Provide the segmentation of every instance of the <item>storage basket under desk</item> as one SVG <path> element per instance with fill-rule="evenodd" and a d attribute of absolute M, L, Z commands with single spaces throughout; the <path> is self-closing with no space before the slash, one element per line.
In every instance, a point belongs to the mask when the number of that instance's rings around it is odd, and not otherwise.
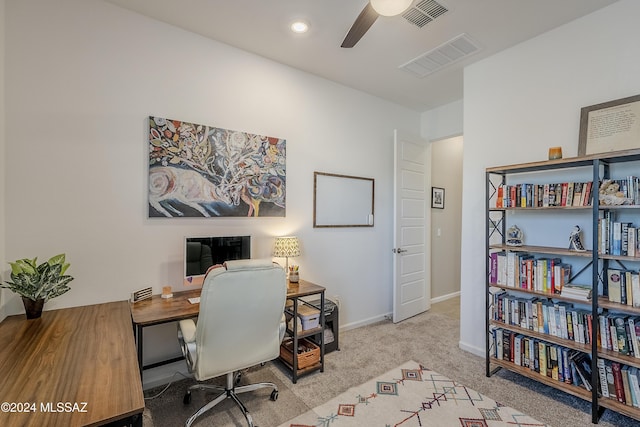
<path fill-rule="evenodd" d="M 307 339 L 301 339 L 298 341 L 297 366 L 298 369 L 302 369 L 314 365 L 320 361 L 320 347 L 314 343 Z M 290 365 L 293 366 L 293 338 L 285 338 L 280 347 L 280 357 Z"/>

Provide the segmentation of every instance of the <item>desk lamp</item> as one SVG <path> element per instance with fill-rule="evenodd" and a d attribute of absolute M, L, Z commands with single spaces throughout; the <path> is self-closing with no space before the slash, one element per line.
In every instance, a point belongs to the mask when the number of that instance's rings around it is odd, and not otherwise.
<path fill-rule="evenodd" d="M 287 236 L 285 237 L 277 237 L 275 241 L 273 253 L 273 257 L 285 257 L 286 261 L 285 270 L 287 274 L 287 278 L 289 278 L 288 258 L 293 257 L 300 256 L 300 246 L 298 238 L 294 236 Z"/>

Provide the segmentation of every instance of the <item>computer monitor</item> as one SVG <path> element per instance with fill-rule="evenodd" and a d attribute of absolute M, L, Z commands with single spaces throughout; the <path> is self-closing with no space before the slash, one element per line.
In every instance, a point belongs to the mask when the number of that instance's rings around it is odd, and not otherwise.
<path fill-rule="evenodd" d="M 212 265 L 221 264 L 229 260 L 251 259 L 251 236 L 224 236 L 222 237 L 185 237 L 184 242 L 184 284 L 187 286 L 202 285 L 207 271 Z"/>

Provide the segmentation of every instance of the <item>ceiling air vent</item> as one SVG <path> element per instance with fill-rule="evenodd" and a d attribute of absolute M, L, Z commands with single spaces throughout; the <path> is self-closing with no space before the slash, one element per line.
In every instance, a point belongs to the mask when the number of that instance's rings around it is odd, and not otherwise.
<path fill-rule="evenodd" d="M 416 58 L 404 64 L 399 67 L 419 77 L 424 77 L 437 71 L 474 53 L 480 49 L 466 34 L 462 34 L 432 50 L 427 52 Z"/>
<path fill-rule="evenodd" d="M 421 28 L 430 22 L 449 11 L 447 8 L 441 4 L 433 0 L 421 0 L 414 6 L 405 11 L 402 15 L 408 22 Z"/>

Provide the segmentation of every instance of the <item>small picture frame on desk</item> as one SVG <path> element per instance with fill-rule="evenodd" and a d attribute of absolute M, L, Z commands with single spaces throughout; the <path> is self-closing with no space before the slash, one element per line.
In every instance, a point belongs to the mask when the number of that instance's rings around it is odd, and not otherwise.
<path fill-rule="evenodd" d="M 444 209 L 445 189 L 443 188 L 436 187 L 432 187 L 432 196 L 431 207 L 433 208 L 440 209 Z"/>

